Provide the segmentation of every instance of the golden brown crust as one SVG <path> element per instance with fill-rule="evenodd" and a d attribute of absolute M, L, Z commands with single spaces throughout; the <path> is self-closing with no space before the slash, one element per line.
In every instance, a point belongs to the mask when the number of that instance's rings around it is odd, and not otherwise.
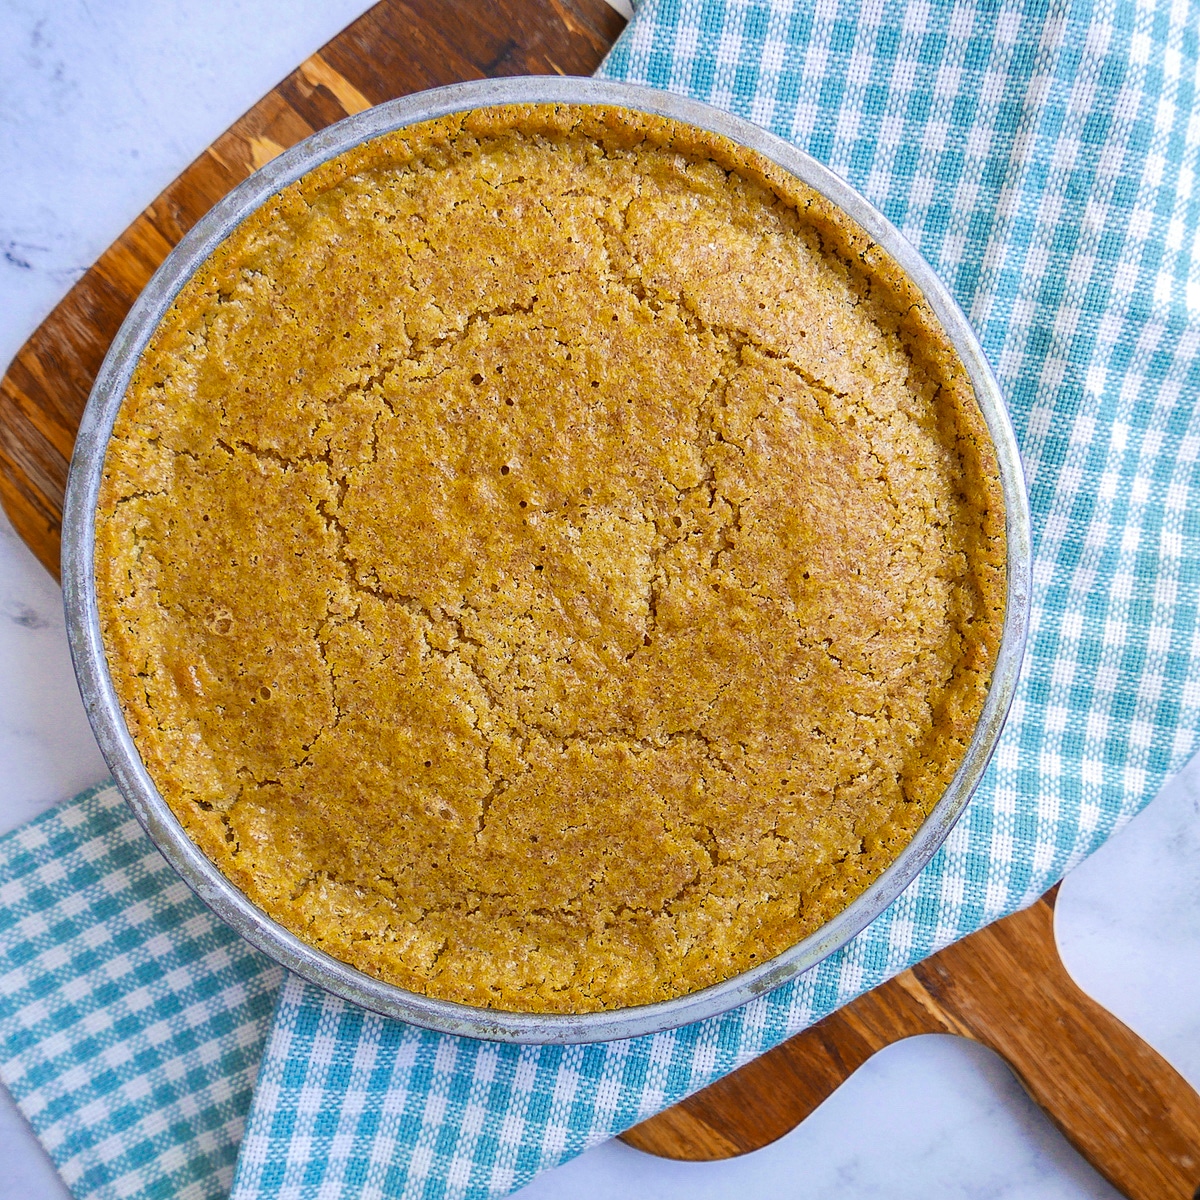
<path fill-rule="evenodd" d="M 485 110 L 389 134 L 318 168 L 246 220 L 182 291 L 139 363 L 108 450 L 95 558 L 104 638 L 127 721 L 153 779 L 202 849 L 265 911 L 307 940 L 376 976 L 431 995 L 509 1010 L 577 1012 L 656 1001 L 706 986 L 778 953 L 834 915 L 893 859 L 943 792 L 973 731 L 995 659 L 1003 610 L 1003 517 L 993 450 L 964 371 L 933 318 L 893 262 L 827 203 L 772 164 L 718 137 L 625 110 L 535 106 Z"/>

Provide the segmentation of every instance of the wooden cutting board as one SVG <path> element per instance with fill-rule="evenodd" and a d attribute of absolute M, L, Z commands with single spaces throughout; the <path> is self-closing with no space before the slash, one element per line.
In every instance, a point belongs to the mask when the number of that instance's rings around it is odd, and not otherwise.
<path fill-rule="evenodd" d="M 1052 894 L 1030 909 L 991 926 L 876 989 L 741 1070 L 623 1135 L 631 1145 L 668 1157 L 699 1160 L 723 1158 L 759 1148 L 789 1131 L 876 1051 L 902 1037 L 945 1031 L 973 1038 L 1003 1054 L 1032 1095 L 1087 1159 L 1132 1200 L 1200 1200 L 1200 1098 L 1160 1056 L 1074 986 L 1059 961 L 1053 935 Z M 226 192 L 279 152 L 336 120 L 398 95 L 464 79 L 530 73 L 591 74 L 624 24 L 604 0 L 383 0 L 285 79 L 168 187 L 84 276 L 22 348 L 0 383 L 0 500 L 20 534 L 50 571 L 57 576 L 62 500 L 74 435 L 94 377 L 120 323 L 157 266 L 188 229 Z"/>

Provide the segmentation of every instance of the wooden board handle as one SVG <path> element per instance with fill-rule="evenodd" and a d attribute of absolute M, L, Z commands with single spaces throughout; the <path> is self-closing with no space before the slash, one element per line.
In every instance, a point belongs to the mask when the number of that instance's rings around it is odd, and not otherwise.
<path fill-rule="evenodd" d="M 763 1147 L 794 1128 L 875 1052 L 903 1038 L 923 1033 L 952 1033 L 979 1041 L 1004 1057 L 1034 1099 L 1089 1162 L 1130 1200 L 1194 1200 L 1200 1193 L 1200 1096 L 1161 1056 L 1076 986 L 1061 963 L 1053 935 L 1053 892 L 1029 908 L 980 931 L 863 996 L 737 1072 L 621 1135 L 631 1146 L 667 1157 L 692 1160 L 725 1158 Z"/>

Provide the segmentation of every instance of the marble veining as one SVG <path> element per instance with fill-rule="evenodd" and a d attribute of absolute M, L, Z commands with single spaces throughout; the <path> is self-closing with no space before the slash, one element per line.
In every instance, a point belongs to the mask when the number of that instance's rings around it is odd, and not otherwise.
<path fill-rule="evenodd" d="M 0 363 L 6 363 L 76 277 L 195 155 L 289 70 L 368 6 L 365 0 L 69 0 L 0 0 L 0 302 Z M 523 1196 L 711 1200 L 747 1196 L 971 1200 L 1111 1200 L 1116 1194 L 1062 1139 L 994 1054 L 958 1039 L 925 1036 L 891 1047 L 871 1061 L 796 1131 L 755 1155 L 720 1164 L 672 1164 L 611 1142 L 531 1184 Z M 1058 935 L 1064 959 L 1078 981 L 1160 1050 L 1200 1087 L 1200 765 L 1192 763 L 1139 818 L 1065 882 L 1058 905 Z M 106 774 L 77 696 L 67 653 L 58 588 L 0 517 L 0 830 L 13 827 Z M 68 1196 L 6 1095 L 0 1090 L 0 1200 Z"/>

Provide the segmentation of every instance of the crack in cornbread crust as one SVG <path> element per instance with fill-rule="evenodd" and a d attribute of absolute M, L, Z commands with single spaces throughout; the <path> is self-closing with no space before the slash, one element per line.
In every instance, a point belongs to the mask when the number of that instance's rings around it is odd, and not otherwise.
<path fill-rule="evenodd" d="M 317 169 L 244 221 L 180 294 L 140 361 L 110 442 L 98 513 L 97 584 L 106 649 L 128 724 L 152 777 L 197 844 L 255 903 L 301 937 L 369 973 L 430 995 L 508 1010 L 578 1012 L 662 1000 L 721 980 L 782 951 L 839 911 L 892 861 L 945 790 L 975 726 L 995 658 L 1003 607 L 1003 514 L 993 450 L 964 371 L 932 316 L 890 259 L 819 197 L 769 162 L 714 135 L 620 109 L 536 106 L 483 110 L 388 134 Z"/>

